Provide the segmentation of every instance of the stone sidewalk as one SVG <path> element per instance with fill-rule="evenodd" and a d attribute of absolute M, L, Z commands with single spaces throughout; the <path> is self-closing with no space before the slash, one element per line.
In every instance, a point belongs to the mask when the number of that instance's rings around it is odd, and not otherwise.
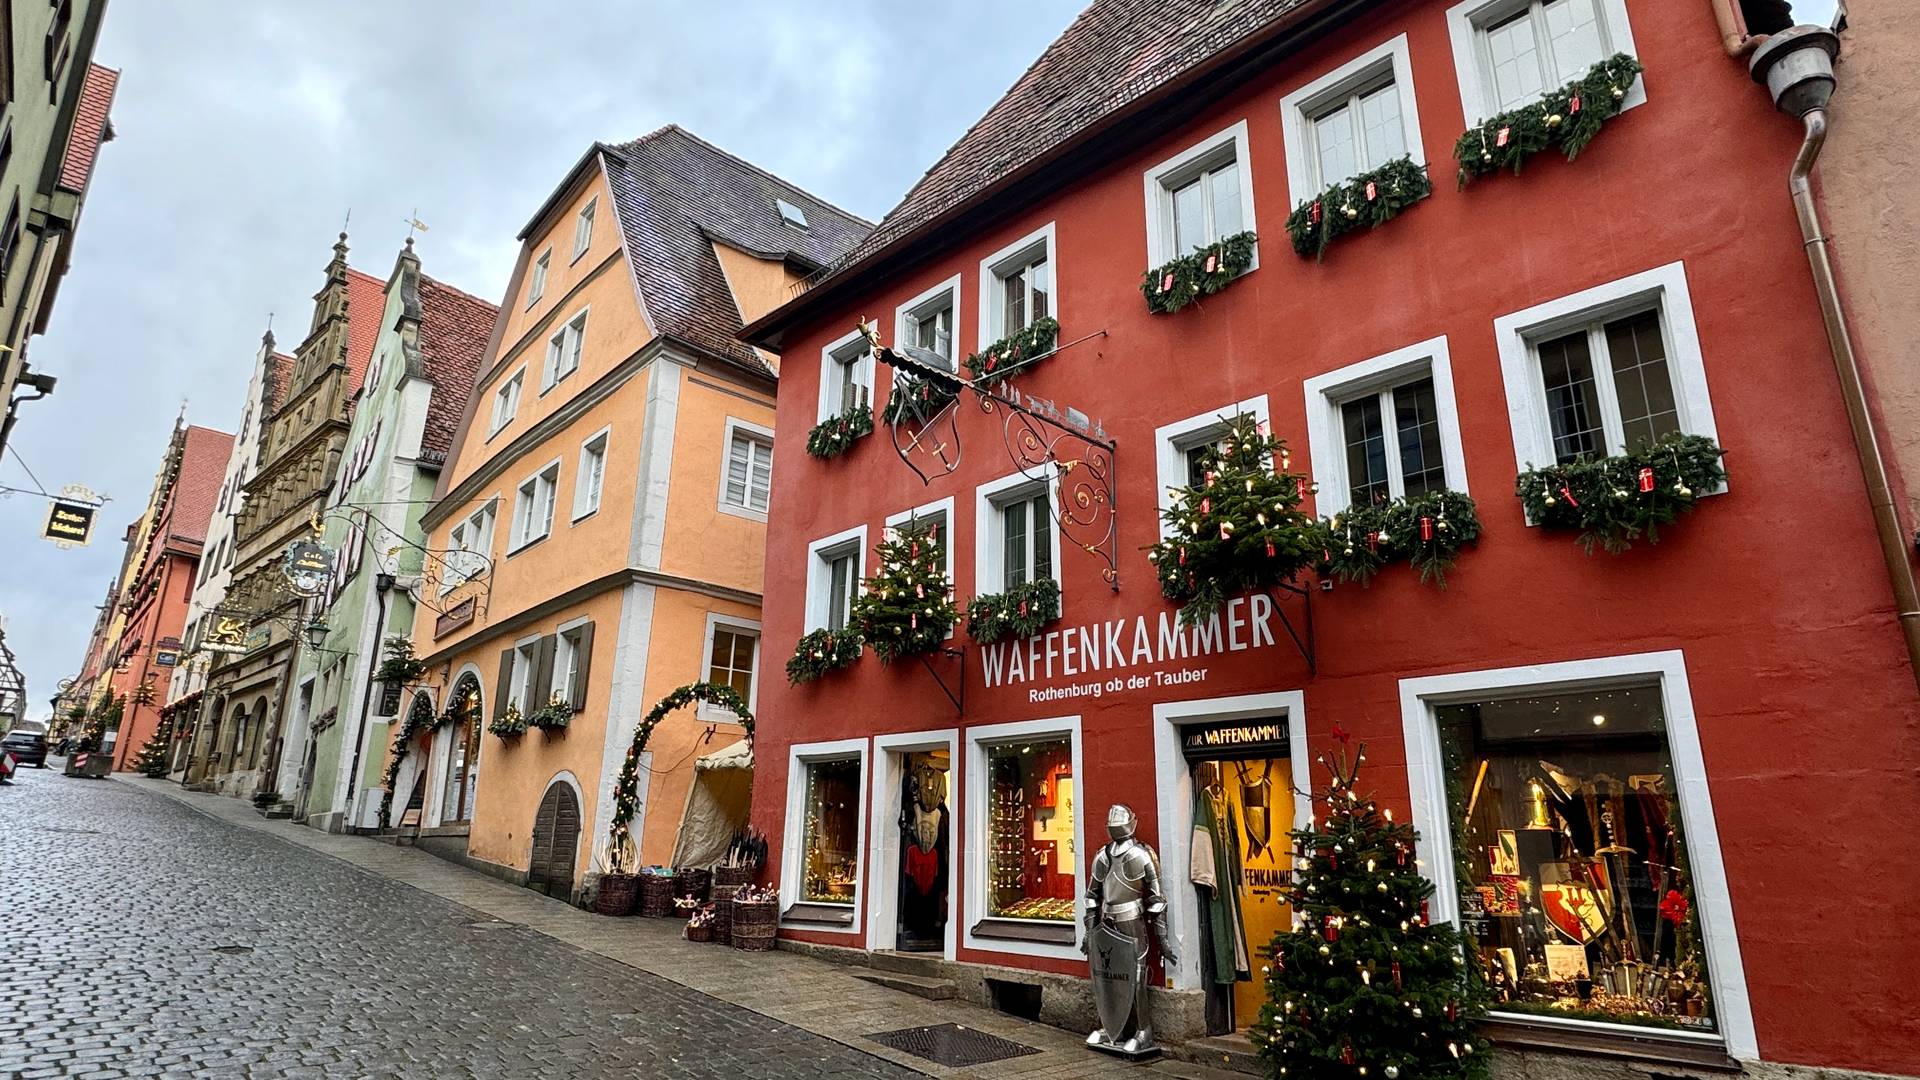
<path fill-rule="evenodd" d="M 1074 1034 L 965 1003 L 927 1000 L 855 978 L 849 968 L 782 950 L 756 954 L 682 939 L 679 920 L 603 917 L 423 853 L 356 835 L 328 834 L 282 820 L 266 820 L 240 799 L 189 792 L 170 782 L 118 775 L 115 780 L 160 797 L 168 798 L 215 819 L 338 859 L 364 872 L 398 882 L 741 1007 L 927 1075 L 946 1077 L 1075 1078 L 1226 1075 L 1191 1065 L 1164 1061 L 1139 1066 L 1090 1052 Z M 952 1022 L 1036 1048 L 1037 1053 L 972 1068 L 947 1068 L 867 1039 L 873 1033 Z"/>

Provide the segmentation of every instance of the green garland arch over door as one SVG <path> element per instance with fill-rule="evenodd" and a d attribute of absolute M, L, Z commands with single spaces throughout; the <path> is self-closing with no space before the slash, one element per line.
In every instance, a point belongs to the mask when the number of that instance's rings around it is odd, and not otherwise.
<path fill-rule="evenodd" d="M 747 741 L 751 745 L 754 734 L 754 720 L 745 700 L 729 686 L 708 682 L 698 682 L 676 688 L 657 703 L 645 716 L 637 727 L 616 782 L 613 811 L 609 833 L 609 862 L 615 872 L 621 872 L 631 845 L 629 826 L 638 809 L 637 790 L 638 759 L 645 750 L 653 730 L 667 715 L 687 705 L 699 702 L 730 710 L 744 728 Z"/>

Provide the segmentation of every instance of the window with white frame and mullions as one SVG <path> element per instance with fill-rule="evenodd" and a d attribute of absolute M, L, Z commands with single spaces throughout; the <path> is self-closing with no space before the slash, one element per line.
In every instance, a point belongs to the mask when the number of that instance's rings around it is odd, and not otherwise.
<path fill-rule="evenodd" d="M 1660 686 L 1643 684 L 1501 697 L 1435 706 L 1435 715 L 1446 760 L 1461 926 L 1476 950 L 1501 1012 L 1710 1033 L 1716 1030 L 1714 1011 Z"/>
<path fill-rule="evenodd" d="M 1072 923 L 1075 913 L 1075 788 L 1071 740 L 1063 736 L 997 744 L 987 747 L 988 800 L 987 914 L 993 917 Z"/>

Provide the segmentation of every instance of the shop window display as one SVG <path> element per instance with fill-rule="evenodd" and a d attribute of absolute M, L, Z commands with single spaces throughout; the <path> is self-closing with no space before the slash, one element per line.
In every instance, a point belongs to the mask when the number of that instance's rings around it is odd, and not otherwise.
<path fill-rule="evenodd" d="M 861 762 L 857 759 L 810 762 L 806 768 L 804 855 L 804 873 L 801 887 L 802 899 L 809 902 L 852 904 L 857 889 L 860 774 Z"/>
<path fill-rule="evenodd" d="M 1658 686 L 1518 696 L 1436 707 L 1436 716 L 1447 761 L 1462 928 L 1477 947 L 1495 997 L 1495 1010 L 1644 1026 L 1713 1031 L 1714 1016 L 1695 913 L 1693 886 Z"/>
<path fill-rule="evenodd" d="M 899 824 L 902 835 L 898 900 L 899 926 L 895 946 L 901 951 L 938 951 L 943 947 L 948 914 L 947 893 L 950 851 L 950 818 L 947 800 L 950 754 L 945 750 L 907 754 L 904 759 Z"/>
<path fill-rule="evenodd" d="M 1065 737 L 994 745 L 987 748 L 989 851 L 988 864 L 988 914 L 993 917 L 1070 923 L 1075 919 L 1075 791 L 1070 740 Z"/>

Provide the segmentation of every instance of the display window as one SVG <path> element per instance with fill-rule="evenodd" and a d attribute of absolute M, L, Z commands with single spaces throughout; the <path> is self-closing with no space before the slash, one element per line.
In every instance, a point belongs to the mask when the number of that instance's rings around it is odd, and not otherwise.
<path fill-rule="evenodd" d="M 1659 684 L 1487 698 L 1434 706 L 1447 782 L 1459 900 L 1458 916 L 1494 991 L 1496 1011 L 1711 1033 L 1718 1029 L 1695 903 L 1695 887 Z"/>
<path fill-rule="evenodd" d="M 800 897 L 809 903 L 853 904 L 858 886 L 858 858 L 861 776 L 861 760 L 855 758 L 807 762 L 805 766 L 804 825 L 802 840 L 803 864 Z"/>
<path fill-rule="evenodd" d="M 1075 784 L 1071 738 L 1061 736 L 994 744 L 986 747 L 988 849 L 986 862 L 987 912 L 990 917 L 1072 924 L 1076 915 Z"/>

